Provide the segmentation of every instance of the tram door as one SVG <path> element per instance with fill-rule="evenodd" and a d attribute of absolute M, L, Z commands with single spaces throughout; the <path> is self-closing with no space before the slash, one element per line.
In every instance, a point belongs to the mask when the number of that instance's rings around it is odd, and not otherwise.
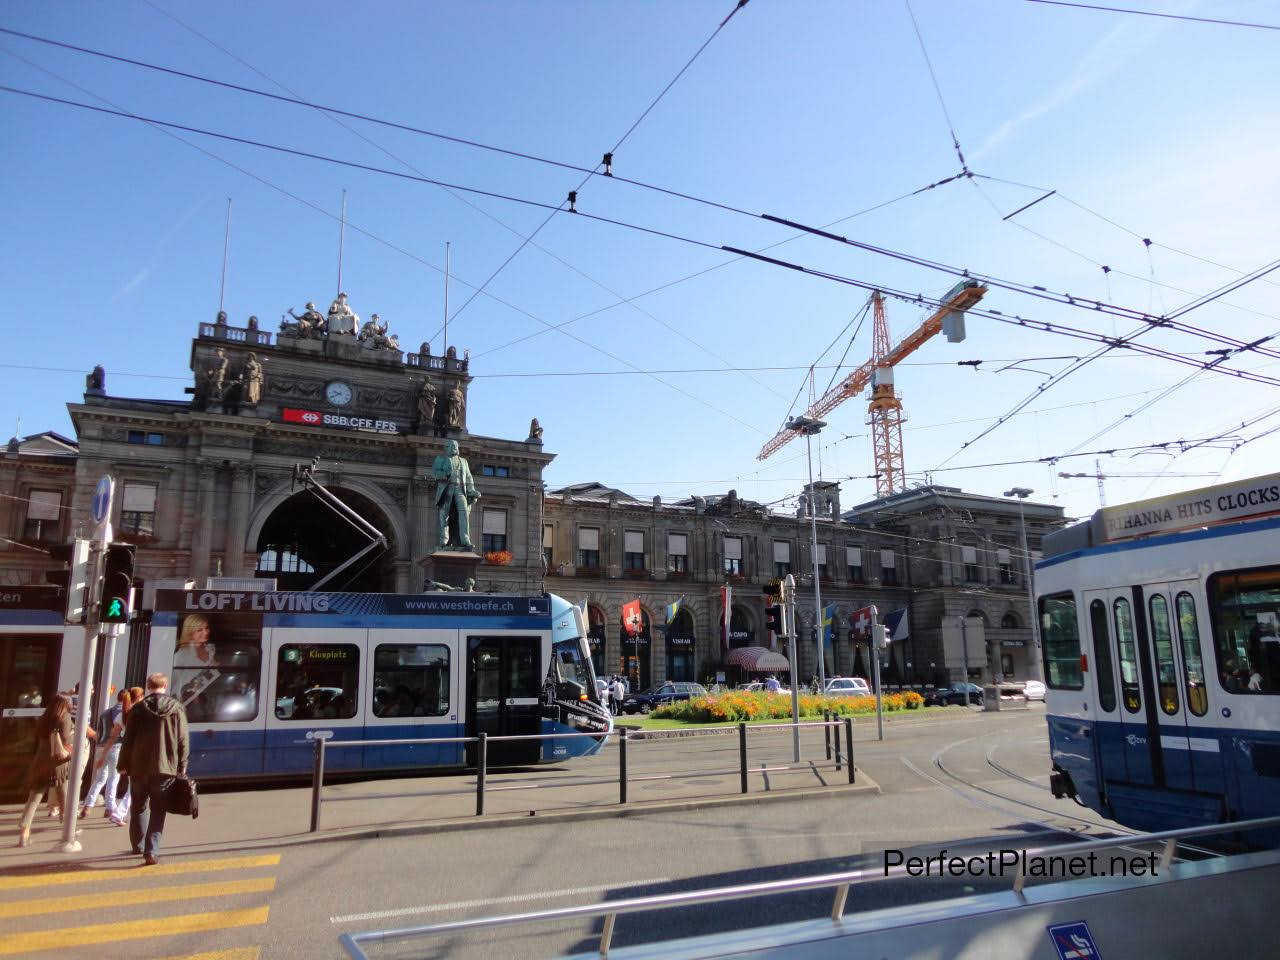
<path fill-rule="evenodd" d="M 1208 720 L 1208 693 L 1201 649 L 1200 624 L 1207 622 L 1200 614 L 1197 604 L 1198 584 L 1193 580 L 1152 585 L 1144 588 L 1147 629 L 1154 671 L 1158 739 L 1166 787 L 1218 794 L 1223 792 L 1222 765 L 1219 742 Z"/>
<path fill-rule="evenodd" d="M 1148 786 L 1156 784 L 1147 709 L 1148 705 L 1143 683 L 1142 653 L 1139 641 L 1132 589 L 1121 589 L 1086 592 L 1085 596 L 1095 647 L 1092 672 L 1098 685 L 1099 724 L 1098 749 L 1103 768 L 1102 775 L 1104 781 Z M 1098 646 L 1106 639 L 1109 653 L 1105 665 L 1110 666 L 1116 684 L 1115 693 L 1109 692 L 1099 667 L 1103 658 Z"/>
<path fill-rule="evenodd" d="M 466 736 L 473 737 L 485 732 L 489 737 L 540 734 L 542 723 L 541 696 L 545 672 L 542 668 L 542 638 L 537 636 L 473 637 L 467 639 L 467 711 Z M 541 756 L 541 740 L 519 740 L 488 744 L 486 762 L 490 765 L 518 765 L 537 763 Z M 477 762 L 476 744 L 467 744 L 467 761 L 470 766 Z"/>
<path fill-rule="evenodd" d="M 36 722 L 56 689 L 60 635 L 0 636 L 0 795 L 16 796 L 36 749 L 35 734 Z"/>

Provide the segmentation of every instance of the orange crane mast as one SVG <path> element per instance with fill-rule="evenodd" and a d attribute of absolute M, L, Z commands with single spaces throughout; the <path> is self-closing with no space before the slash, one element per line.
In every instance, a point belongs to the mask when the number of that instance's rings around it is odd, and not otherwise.
<path fill-rule="evenodd" d="M 872 357 L 814 402 L 804 414 L 806 418 L 821 419 L 849 398 L 856 396 L 870 384 L 872 388 L 867 421 L 871 425 L 877 478 L 877 496 L 886 496 L 904 488 L 904 464 L 901 434 L 902 405 L 894 390 L 893 367 L 942 331 L 948 318 L 961 315 L 980 301 L 988 289 L 974 280 L 960 282 L 946 294 L 937 310 L 895 345 L 891 346 L 881 295 L 877 290 L 873 295 L 874 320 Z M 757 459 L 764 460 L 790 441 L 797 433 L 785 427 L 762 447 Z M 957 323 L 948 329 L 948 338 L 957 341 L 964 339 L 963 326 Z"/>

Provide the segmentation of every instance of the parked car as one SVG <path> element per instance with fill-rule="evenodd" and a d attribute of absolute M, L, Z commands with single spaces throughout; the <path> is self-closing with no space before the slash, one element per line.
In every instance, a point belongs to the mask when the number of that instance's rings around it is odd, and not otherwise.
<path fill-rule="evenodd" d="M 871 696 L 871 691 L 867 681 L 859 677 L 834 677 L 826 679 L 825 696 Z"/>
<path fill-rule="evenodd" d="M 1036 700 L 1045 701 L 1046 689 L 1044 682 L 1033 680 L 1027 680 L 1024 686 L 1023 695 L 1027 701 Z"/>
<path fill-rule="evenodd" d="M 706 695 L 706 689 L 699 683 L 669 681 L 640 692 L 625 696 L 622 705 L 622 711 L 627 714 L 648 713 L 659 705 Z"/>
<path fill-rule="evenodd" d="M 737 689 L 747 692 L 763 692 L 766 690 L 764 682 L 752 682 L 746 684 L 740 685 Z M 790 694 L 790 689 L 781 685 L 777 693 Z"/>
<path fill-rule="evenodd" d="M 925 695 L 925 705 L 963 705 L 966 701 L 966 688 L 968 692 L 968 703 L 975 705 L 983 706 L 983 687 L 973 683 L 960 683 L 947 687 L 941 687 Z"/>

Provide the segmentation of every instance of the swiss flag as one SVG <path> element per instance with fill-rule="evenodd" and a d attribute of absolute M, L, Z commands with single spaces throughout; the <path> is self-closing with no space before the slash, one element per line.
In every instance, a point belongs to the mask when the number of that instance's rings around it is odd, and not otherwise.
<path fill-rule="evenodd" d="M 622 621 L 627 634 L 631 636 L 636 636 L 642 633 L 644 624 L 640 601 L 637 599 L 622 605 Z"/>
<path fill-rule="evenodd" d="M 871 628 L 875 621 L 873 607 L 868 606 L 856 610 L 850 620 L 853 634 L 856 640 L 860 642 L 871 641 Z"/>

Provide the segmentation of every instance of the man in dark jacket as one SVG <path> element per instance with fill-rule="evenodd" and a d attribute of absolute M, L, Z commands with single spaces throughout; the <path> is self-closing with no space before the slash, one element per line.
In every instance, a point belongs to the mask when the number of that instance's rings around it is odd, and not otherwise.
<path fill-rule="evenodd" d="M 168 809 L 167 794 L 176 776 L 185 776 L 189 753 L 188 724 L 184 709 L 177 699 L 167 694 L 168 676 L 157 672 L 147 678 L 147 696 L 130 710 L 118 764 L 118 770 L 129 774 L 132 805 L 129 828 L 133 854 L 143 854 L 146 865 L 155 865 Z"/>

